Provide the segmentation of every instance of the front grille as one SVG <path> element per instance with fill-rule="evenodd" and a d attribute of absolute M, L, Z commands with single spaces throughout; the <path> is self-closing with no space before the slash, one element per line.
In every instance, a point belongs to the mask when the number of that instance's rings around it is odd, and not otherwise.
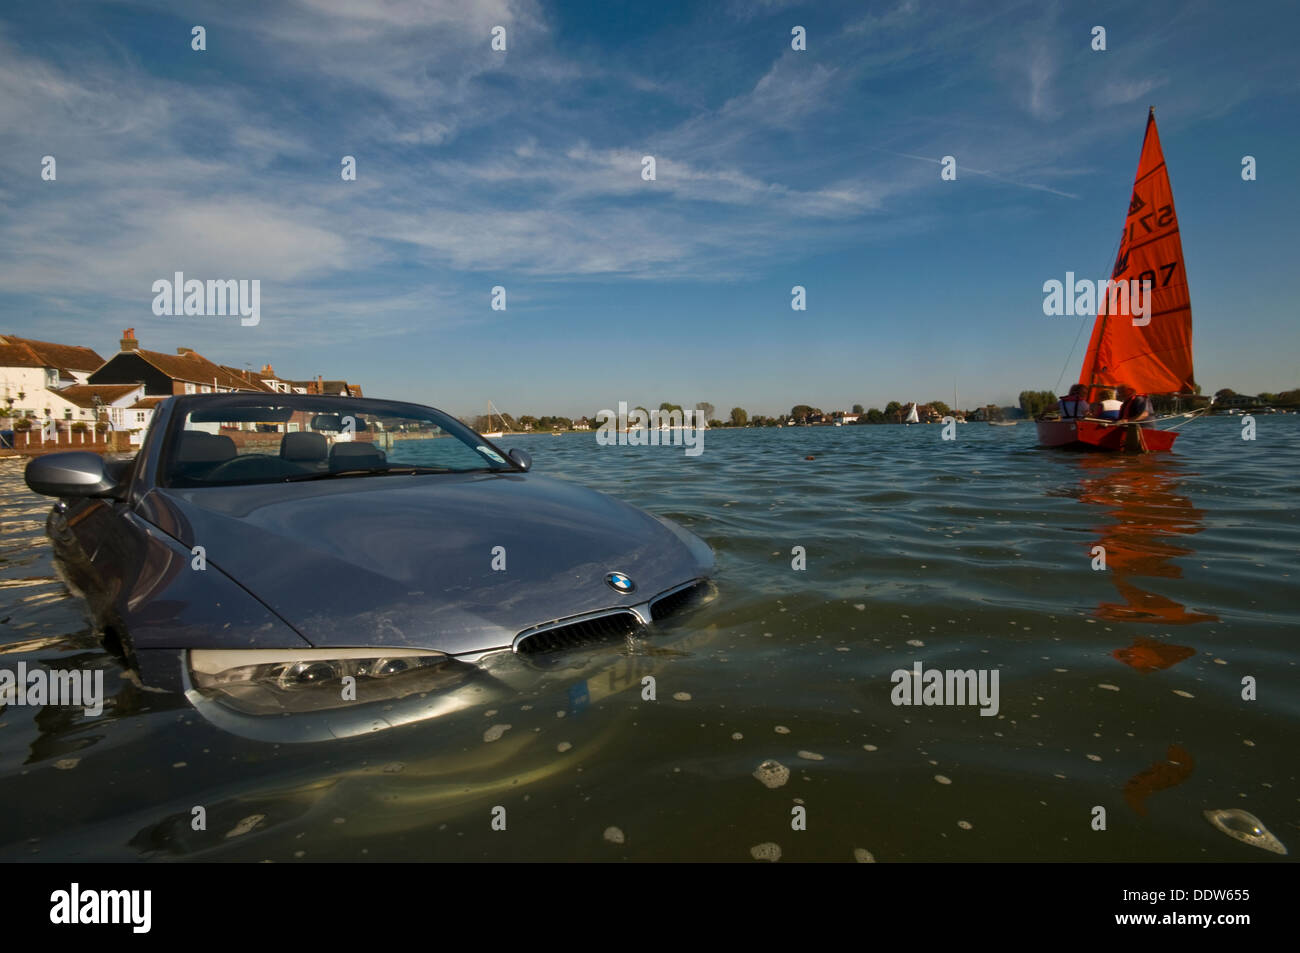
<path fill-rule="evenodd" d="M 702 599 L 708 591 L 708 584 L 702 581 L 660 597 L 651 604 L 651 616 L 653 621 L 657 622 L 667 618 L 687 608 Z"/>
<path fill-rule="evenodd" d="M 635 633 L 642 627 L 637 615 L 630 612 L 618 612 L 542 630 L 522 637 L 515 648 L 518 653 L 532 656 L 595 644 L 620 642 L 627 636 Z"/>

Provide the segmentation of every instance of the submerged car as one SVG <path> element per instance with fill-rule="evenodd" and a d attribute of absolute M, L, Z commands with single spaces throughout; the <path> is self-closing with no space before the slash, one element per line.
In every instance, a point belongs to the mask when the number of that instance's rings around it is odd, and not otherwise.
<path fill-rule="evenodd" d="M 526 451 L 504 451 L 447 414 L 421 405 L 366 398 L 234 393 L 174 396 L 160 404 L 136 456 L 118 461 L 85 452 L 52 453 L 29 462 L 25 476 L 31 490 L 59 498 L 46 524 L 63 578 L 85 601 L 106 645 L 140 673 L 146 684 L 183 692 L 208 719 L 240 734 L 284 740 L 283 713 L 297 714 L 294 740 L 342 737 L 422 719 L 508 690 L 496 673 L 546 665 L 571 648 L 644 636 L 665 619 L 712 595 L 713 555 L 707 544 L 681 526 L 590 489 L 534 474 Z"/>

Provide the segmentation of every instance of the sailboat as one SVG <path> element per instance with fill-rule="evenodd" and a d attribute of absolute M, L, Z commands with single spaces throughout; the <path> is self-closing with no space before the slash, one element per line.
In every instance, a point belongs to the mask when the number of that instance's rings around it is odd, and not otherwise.
<path fill-rule="evenodd" d="M 1190 299 L 1172 191 L 1152 108 L 1149 114 L 1124 230 L 1111 278 L 1131 289 L 1148 281 L 1150 286 L 1143 294 L 1147 306 L 1140 320 L 1133 319 L 1134 303 L 1127 294 L 1102 298 L 1078 380 L 1087 390 L 1086 398 L 1091 405 L 1102 388 L 1126 384 L 1141 394 L 1194 394 Z M 1139 423 L 1083 418 L 1037 420 L 1038 438 L 1043 446 L 1107 450 L 1161 451 L 1171 449 L 1178 432 L 1158 429 L 1153 424 L 1170 418 L 1152 418 Z"/>
<path fill-rule="evenodd" d="M 503 437 L 504 433 L 502 429 L 501 431 L 484 432 L 481 436 L 491 439 Z M 489 399 L 487 411 L 488 426 L 492 426 L 492 413 L 494 409 L 492 402 Z M 502 426 L 504 426 L 504 420 L 498 410 L 497 416 L 502 422 Z"/>
<path fill-rule="evenodd" d="M 920 423 L 916 404 L 914 401 L 910 410 L 904 421 L 907 424 Z"/>

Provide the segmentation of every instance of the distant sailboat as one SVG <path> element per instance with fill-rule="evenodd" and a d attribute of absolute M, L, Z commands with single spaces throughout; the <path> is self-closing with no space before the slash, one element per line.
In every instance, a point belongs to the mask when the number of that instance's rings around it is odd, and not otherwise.
<path fill-rule="evenodd" d="M 1130 288 L 1149 281 L 1144 321 L 1134 321 L 1128 295 L 1119 296 L 1115 314 L 1108 314 L 1110 301 L 1101 301 L 1078 381 L 1087 388 L 1087 401 L 1092 402 L 1101 388 L 1126 384 L 1145 394 L 1194 394 L 1196 387 L 1193 371 L 1191 309 L 1178 223 L 1174 209 L 1172 191 L 1152 109 L 1148 119 L 1124 230 L 1111 279 Z M 1159 430 L 1144 421 L 1141 425 L 1088 418 L 1076 419 L 1046 419 L 1036 422 L 1041 445 L 1117 451 L 1125 450 L 1149 451 L 1170 449 L 1178 434 L 1172 430 Z"/>
<path fill-rule="evenodd" d="M 504 435 L 504 430 L 498 431 L 484 432 L 482 436 L 489 439 L 499 438 Z M 489 428 L 492 424 L 492 413 L 495 408 L 490 400 L 488 402 L 488 411 L 487 415 Z M 504 420 L 498 410 L 497 416 L 502 422 L 504 428 Z"/>
<path fill-rule="evenodd" d="M 910 410 L 904 421 L 907 424 L 920 423 L 917 407 L 917 405 L 914 401 Z"/>

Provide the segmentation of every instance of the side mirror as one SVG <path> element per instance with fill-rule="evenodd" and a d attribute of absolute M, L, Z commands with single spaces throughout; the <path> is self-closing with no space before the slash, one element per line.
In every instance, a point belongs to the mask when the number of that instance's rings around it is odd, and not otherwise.
<path fill-rule="evenodd" d="M 35 458 L 25 468 L 25 480 L 30 489 L 39 494 L 57 497 L 114 497 L 119 495 L 119 484 L 103 457 L 93 452 L 76 451 L 49 454 Z"/>
<path fill-rule="evenodd" d="M 530 470 L 532 463 L 531 455 L 525 451 L 518 449 L 510 449 L 507 454 L 510 459 L 524 471 Z"/>

